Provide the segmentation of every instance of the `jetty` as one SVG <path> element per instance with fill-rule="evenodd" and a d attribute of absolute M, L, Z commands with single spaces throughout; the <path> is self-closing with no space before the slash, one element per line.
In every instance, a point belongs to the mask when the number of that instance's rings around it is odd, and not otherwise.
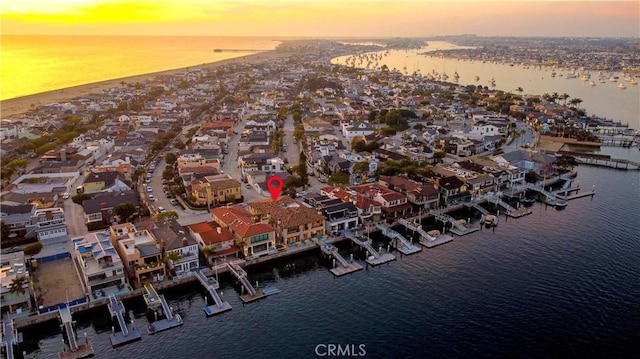
<path fill-rule="evenodd" d="M 396 258 L 393 254 L 387 253 L 382 254 L 375 250 L 371 245 L 372 241 L 368 236 L 354 234 L 346 229 L 344 232 L 343 230 L 343 235 L 354 243 L 366 250 L 367 253 L 365 262 L 373 266 L 375 266 L 389 262 L 395 260 Z"/>
<path fill-rule="evenodd" d="M 409 255 L 417 253 L 422 251 L 421 247 L 413 245 L 414 244 L 399 233 L 386 226 L 382 224 L 377 224 L 377 228 L 380 229 L 382 234 L 386 237 L 391 239 L 393 244 L 395 241 L 394 247 L 404 255 Z"/>
<path fill-rule="evenodd" d="M 215 304 L 211 305 L 205 306 L 204 311 L 207 316 L 217 315 L 232 309 L 232 306 L 228 302 L 223 300 L 217 291 L 219 288 L 219 283 L 216 279 L 211 277 L 207 277 L 201 270 L 197 270 L 199 271 L 192 272 L 209 293 L 213 300 Z"/>
<path fill-rule="evenodd" d="M 399 219 L 398 223 L 413 231 L 418 233 L 421 237 L 420 244 L 425 247 L 430 248 L 446 243 L 453 241 L 453 237 L 445 234 L 442 234 L 438 231 L 425 232 L 421 225 L 408 221 L 404 219 Z"/>
<path fill-rule="evenodd" d="M 147 326 L 147 330 L 150 335 L 183 325 L 183 320 L 179 314 L 174 315 L 171 308 L 168 305 L 163 295 L 158 295 L 158 294 L 152 284 L 145 284 L 144 288 L 145 292 L 143 296 L 148 309 L 153 311 L 157 319 L 159 313 L 164 316 L 164 319 L 157 320 Z"/>
<path fill-rule="evenodd" d="M 358 271 L 363 269 L 362 265 L 359 264 L 353 261 L 353 255 L 351 255 L 351 261 L 347 261 L 338 251 L 338 250 L 333 244 L 321 242 L 317 244 L 326 256 L 333 257 L 333 268 L 329 271 L 337 277 L 341 276 Z M 339 265 L 340 266 L 336 266 L 336 260 Z"/>
<path fill-rule="evenodd" d="M 226 263 L 229 270 L 238 280 L 240 284 L 242 289 L 242 293 L 240 297 L 243 303 L 248 303 L 264 298 L 267 294 L 261 290 L 257 290 L 252 286 L 247 277 L 247 274 L 238 263 Z"/>
<path fill-rule="evenodd" d="M 67 339 L 66 343 L 69 348 L 65 347 L 63 351 L 59 352 L 58 357 L 61 359 L 75 359 L 88 357 L 94 355 L 94 351 L 93 348 L 86 338 L 86 333 L 85 336 L 85 343 L 83 344 L 77 342 L 76 334 L 73 325 L 72 316 L 68 305 L 59 308 L 58 310 L 61 321 L 61 327 L 63 328 L 63 332 Z"/>
<path fill-rule="evenodd" d="M 444 222 L 442 224 L 450 223 L 452 226 L 449 231 L 457 235 L 462 236 L 475 232 L 479 230 L 479 228 L 471 226 L 464 220 L 457 220 L 445 213 L 441 210 L 431 210 L 430 213 L 435 217 L 436 221 Z"/>
<path fill-rule="evenodd" d="M 15 323 L 13 319 L 11 319 L 8 313 L 3 317 L 2 322 L 1 334 L 2 336 L 2 346 L 5 351 L 5 358 L 10 359 L 15 359 L 15 352 L 18 348 L 19 343 L 23 341 L 22 333 L 19 333 L 15 327 Z"/>
<path fill-rule="evenodd" d="M 116 317 L 121 332 L 115 332 L 110 335 L 110 340 L 113 347 L 132 342 L 141 339 L 141 333 L 131 324 L 126 323 L 124 318 L 125 308 L 121 300 L 117 299 L 112 293 L 109 297 L 109 302 L 107 305 L 112 318 Z"/>

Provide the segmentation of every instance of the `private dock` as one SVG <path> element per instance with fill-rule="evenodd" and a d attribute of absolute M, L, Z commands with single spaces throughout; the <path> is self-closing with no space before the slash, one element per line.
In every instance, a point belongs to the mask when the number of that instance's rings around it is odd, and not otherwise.
<path fill-rule="evenodd" d="M 242 267 L 238 264 L 226 263 L 226 264 L 230 271 L 238 280 L 240 284 L 242 289 L 242 293 L 240 297 L 243 303 L 249 303 L 263 298 L 268 295 L 261 290 L 256 290 L 251 284 L 247 278 L 247 274 Z"/>
<path fill-rule="evenodd" d="M 171 308 L 168 305 L 163 295 L 158 295 L 158 294 L 152 284 L 145 284 L 144 288 L 145 292 L 143 296 L 148 309 L 152 310 L 157 318 L 159 313 L 165 317 L 164 319 L 157 320 L 147 326 L 147 330 L 150 335 L 179 326 L 183 325 L 183 320 L 179 314 L 174 315 Z"/>
<path fill-rule="evenodd" d="M 351 258 L 351 262 L 348 261 L 339 253 L 337 248 L 333 245 L 329 243 L 322 243 L 318 243 L 321 250 L 325 255 L 334 257 L 333 264 L 333 268 L 329 270 L 334 276 L 338 277 L 357 271 L 364 269 L 360 264 L 353 262 L 353 258 Z M 336 266 L 336 261 L 341 265 Z"/>
<path fill-rule="evenodd" d="M 215 304 L 211 305 L 205 306 L 204 311 L 207 316 L 211 316 L 223 313 L 232 309 L 232 306 L 228 302 L 223 300 L 217 292 L 219 288 L 219 283 L 216 279 L 211 277 L 208 277 L 200 270 L 193 272 L 200 282 L 207 290 L 212 298 Z"/>
<path fill-rule="evenodd" d="M 385 253 L 381 254 L 372 247 L 371 243 L 371 239 L 367 236 L 354 234 L 347 230 L 346 229 L 343 233 L 345 237 L 349 239 L 354 243 L 366 250 L 366 258 L 365 262 L 370 265 L 375 266 L 389 262 L 395 260 L 395 256 L 389 253 Z"/>
<path fill-rule="evenodd" d="M 415 232 L 421 235 L 421 239 L 419 243 L 425 247 L 430 248 L 453 241 L 453 237 L 445 234 L 440 234 L 440 231 L 435 231 L 425 232 L 423 228 L 419 225 L 410 221 L 403 219 L 399 219 L 398 223 Z"/>
<path fill-rule="evenodd" d="M 394 247 L 404 255 L 409 255 L 417 253 L 422 251 L 422 248 L 414 245 L 414 244 L 399 233 L 386 226 L 382 224 L 377 224 L 377 228 L 380 229 L 383 235 L 391 239 Z"/>
<path fill-rule="evenodd" d="M 518 208 L 515 208 L 507 203 L 501 199 L 501 193 L 497 194 L 487 198 L 488 201 L 505 209 L 506 213 L 504 214 L 509 217 L 518 218 L 532 213 L 530 209 L 525 207 L 518 204 Z M 488 215 L 488 213 L 483 213 L 484 216 Z M 477 207 L 483 208 L 478 205 Z"/>
<path fill-rule="evenodd" d="M 110 340 L 113 347 L 136 341 L 141 339 L 141 333 L 131 324 L 126 323 L 124 318 L 125 308 L 121 300 L 117 299 L 113 294 L 109 296 L 109 302 L 107 305 L 112 318 L 116 317 L 121 332 L 115 332 L 110 336 Z"/>
<path fill-rule="evenodd" d="M 88 357 L 94 355 L 94 351 L 91 345 L 86 338 L 86 333 L 85 336 L 85 343 L 80 345 L 77 341 L 75 330 L 73 326 L 72 316 L 68 306 L 65 306 L 58 309 L 59 315 L 62 323 L 61 325 L 64 329 L 64 333 L 67 339 L 66 343 L 68 348 L 65 346 L 64 350 L 57 355 L 61 359 L 75 359 Z"/>
<path fill-rule="evenodd" d="M 478 227 L 474 227 L 470 225 L 464 220 L 457 220 L 442 211 L 436 210 L 431 210 L 431 214 L 435 217 L 436 221 L 444 222 L 442 224 L 450 223 L 452 226 L 449 231 L 459 236 L 463 236 L 477 231 L 480 229 Z"/>
<path fill-rule="evenodd" d="M 640 163 L 624 159 L 617 159 L 613 158 L 609 155 L 596 154 L 571 151 L 558 151 L 559 154 L 571 156 L 575 158 L 577 163 L 581 165 L 589 165 L 603 167 L 607 167 L 620 170 L 640 170 Z"/>
<path fill-rule="evenodd" d="M 5 350 L 5 357 L 8 359 L 15 359 L 15 352 L 18 348 L 18 344 L 22 342 L 22 333 L 19 333 L 15 327 L 15 322 L 11 319 L 9 314 L 7 313 L 4 317 L 2 321 L 2 346 Z"/>

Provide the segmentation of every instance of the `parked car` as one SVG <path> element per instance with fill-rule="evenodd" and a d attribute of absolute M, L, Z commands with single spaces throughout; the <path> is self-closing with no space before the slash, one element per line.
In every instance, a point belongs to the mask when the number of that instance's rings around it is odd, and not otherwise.
<path fill-rule="evenodd" d="M 166 211 L 166 209 L 164 207 L 160 206 L 158 208 L 158 212 L 161 213 L 167 212 Z"/>
<path fill-rule="evenodd" d="M 168 181 L 166 179 L 162 179 L 161 183 L 164 185 L 167 184 Z"/>
<path fill-rule="evenodd" d="M 62 199 L 66 200 L 66 199 L 70 198 L 70 194 L 67 192 L 65 192 L 64 194 L 63 192 Z"/>
<path fill-rule="evenodd" d="M 320 183 L 327 183 L 327 179 L 324 177 L 319 177 L 318 180 Z"/>
<path fill-rule="evenodd" d="M 152 187 L 149 186 L 149 188 L 148 186 L 146 191 L 150 193 L 151 192 L 153 191 Z"/>
<path fill-rule="evenodd" d="M 149 194 L 148 199 L 149 197 L 149 201 L 154 202 L 155 200 L 155 198 L 153 194 Z"/>
<path fill-rule="evenodd" d="M 179 203 L 177 199 L 171 199 L 170 203 L 175 206 L 176 205 L 180 204 Z"/>
<path fill-rule="evenodd" d="M 246 188 L 251 189 L 252 187 L 252 185 L 248 183 L 246 183 L 245 186 Z"/>

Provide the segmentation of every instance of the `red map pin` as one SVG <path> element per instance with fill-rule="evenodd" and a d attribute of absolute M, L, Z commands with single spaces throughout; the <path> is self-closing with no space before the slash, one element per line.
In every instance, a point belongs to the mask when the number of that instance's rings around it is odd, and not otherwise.
<path fill-rule="evenodd" d="M 267 181 L 267 185 L 268 189 L 271 194 L 273 200 L 276 201 L 282 191 L 283 187 L 283 182 L 281 178 L 277 176 L 271 176 Z"/>

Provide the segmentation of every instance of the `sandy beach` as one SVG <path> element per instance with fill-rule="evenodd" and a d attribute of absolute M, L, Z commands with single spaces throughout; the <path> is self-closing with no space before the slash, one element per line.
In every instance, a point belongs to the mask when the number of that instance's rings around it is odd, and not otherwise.
<path fill-rule="evenodd" d="M 0 117 L 5 118 L 22 114 L 28 111 L 32 105 L 38 105 L 69 101 L 74 98 L 84 96 L 91 94 L 97 94 L 106 89 L 122 86 L 122 82 L 128 83 L 144 82 L 151 80 L 160 75 L 169 75 L 185 71 L 187 67 L 181 68 L 108 80 L 71 87 L 60 90 L 54 90 L 36 94 L 0 101 Z M 190 66 L 188 69 L 213 68 L 232 63 L 242 63 L 253 64 L 277 58 L 287 57 L 290 53 L 286 51 L 280 51 L 272 50 L 258 53 L 251 55 L 229 59 L 202 65 Z"/>

